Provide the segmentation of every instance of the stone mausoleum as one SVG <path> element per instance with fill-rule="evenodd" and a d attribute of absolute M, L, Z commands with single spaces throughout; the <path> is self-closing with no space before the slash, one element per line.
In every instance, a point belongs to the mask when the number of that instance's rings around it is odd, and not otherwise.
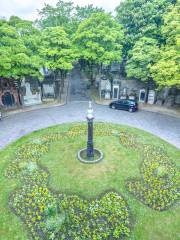
<path fill-rule="evenodd" d="M 0 78 L 0 106 L 9 107 L 17 106 L 21 105 L 20 94 L 18 88 L 19 90 L 18 84 L 17 82 L 10 79 L 6 79 Z"/>
<path fill-rule="evenodd" d="M 0 78 L 0 107 L 7 109 L 13 109 L 22 106 L 30 106 L 43 103 L 41 102 L 44 101 L 54 101 L 56 98 L 56 84 L 54 80 L 53 82 L 53 78 L 49 72 L 44 69 L 43 71 L 44 79 L 42 82 L 37 79 L 33 78 L 23 79 L 21 81 L 19 80 Z"/>

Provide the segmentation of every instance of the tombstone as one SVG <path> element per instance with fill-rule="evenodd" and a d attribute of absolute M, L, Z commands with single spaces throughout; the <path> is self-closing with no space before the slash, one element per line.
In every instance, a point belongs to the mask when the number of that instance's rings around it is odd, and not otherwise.
<path fill-rule="evenodd" d="M 127 99 L 128 98 L 127 91 L 128 91 L 127 87 L 123 87 L 120 94 L 120 99 Z"/>
<path fill-rule="evenodd" d="M 139 102 L 144 103 L 146 99 L 146 90 L 144 89 L 140 89 L 139 96 Z"/>
<path fill-rule="evenodd" d="M 156 105 L 161 105 L 159 106 L 163 105 L 163 100 L 162 99 L 158 99 L 156 102 Z"/>
<path fill-rule="evenodd" d="M 170 88 L 166 87 L 163 89 L 163 98 L 166 99 L 167 98 L 169 94 Z"/>
<path fill-rule="evenodd" d="M 54 98 L 55 97 L 54 86 L 53 84 L 43 83 L 43 97 L 48 98 Z"/>
<path fill-rule="evenodd" d="M 135 96 L 133 95 L 129 95 L 129 99 L 131 100 L 135 100 Z"/>
<path fill-rule="evenodd" d="M 105 94 L 105 99 L 108 100 L 111 98 L 111 84 L 110 80 L 108 80 L 106 81 Z"/>
<path fill-rule="evenodd" d="M 148 104 L 154 104 L 155 100 L 155 91 L 153 90 L 149 90 L 148 97 Z"/>
<path fill-rule="evenodd" d="M 22 85 L 22 87 L 26 88 L 25 89 L 24 98 L 23 96 L 24 104 L 25 106 L 29 106 L 38 104 L 42 103 L 41 99 L 41 95 L 40 88 L 36 89 L 36 91 L 34 92 L 31 91 L 31 87 L 29 82 L 23 82 Z"/>
<path fill-rule="evenodd" d="M 180 105 L 180 95 L 177 95 L 175 98 L 175 104 L 176 104 Z"/>
<path fill-rule="evenodd" d="M 100 82 L 99 89 L 100 98 L 103 97 L 106 99 L 110 99 L 111 97 L 111 83 L 109 79 L 105 79 L 101 78 Z"/>
<path fill-rule="evenodd" d="M 127 94 L 127 88 L 125 86 L 123 89 L 123 95 L 126 96 Z"/>
<path fill-rule="evenodd" d="M 115 84 L 113 84 L 113 94 L 112 98 L 115 100 L 119 99 L 119 85 Z"/>
<path fill-rule="evenodd" d="M 172 95 L 168 96 L 165 100 L 164 105 L 168 107 L 172 107 L 174 105 L 175 101 L 175 96 Z"/>

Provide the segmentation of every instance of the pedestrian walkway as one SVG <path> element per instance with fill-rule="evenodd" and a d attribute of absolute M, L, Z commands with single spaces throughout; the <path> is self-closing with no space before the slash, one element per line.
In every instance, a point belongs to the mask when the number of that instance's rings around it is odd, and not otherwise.
<path fill-rule="evenodd" d="M 68 100 L 69 102 L 76 101 L 88 101 L 89 99 L 85 82 L 82 76 L 81 75 L 80 71 L 78 67 L 75 67 L 72 71 L 70 75 L 69 83 Z"/>

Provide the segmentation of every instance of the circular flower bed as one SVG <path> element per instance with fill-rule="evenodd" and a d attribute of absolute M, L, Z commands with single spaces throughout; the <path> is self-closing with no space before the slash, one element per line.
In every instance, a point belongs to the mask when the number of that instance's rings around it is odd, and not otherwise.
<path fill-rule="evenodd" d="M 41 168 L 37 163 L 38 159 L 44 154 L 48 152 L 50 144 L 55 141 L 60 141 L 64 138 L 74 137 L 82 133 L 82 130 L 85 134 L 85 127 L 78 131 L 79 127 L 75 126 L 65 133 L 58 133 L 46 135 L 38 139 L 28 142 L 17 149 L 15 161 L 14 160 L 6 170 L 5 175 L 10 178 L 14 177 L 20 179 L 23 183 L 22 188 L 15 191 L 10 198 L 9 205 L 16 215 L 19 216 L 26 225 L 33 239 L 68 239 L 66 240 L 83 239 L 91 240 L 94 239 L 119 239 L 128 237 L 130 233 L 130 220 L 129 211 L 126 203 L 122 196 L 114 192 L 110 192 L 99 198 L 89 201 L 81 198 L 75 195 L 69 196 L 62 194 L 53 193 L 48 187 L 48 172 Z M 99 135 L 109 134 L 109 132 L 100 131 L 96 129 Z"/>
<path fill-rule="evenodd" d="M 58 132 L 42 135 L 37 138 L 30 139 L 23 144 L 16 150 L 15 157 L 11 163 L 6 169 L 5 176 L 9 178 L 15 178 L 21 181 L 22 187 L 13 192 L 9 199 L 9 205 L 12 210 L 25 224 L 29 231 L 30 237 L 37 240 L 42 239 L 48 240 L 53 239 L 79 240 L 84 239 L 90 240 L 109 239 L 125 239 L 130 236 L 131 222 L 130 214 L 127 203 L 122 196 L 114 191 L 107 192 L 100 197 L 88 200 L 76 195 L 66 195 L 65 193 L 55 192 L 50 189 L 48 185 L 48 181 L 50 177 L 48 171 L 38 164 L 38 160 L 49 152 L 52 143 L 56 142 L 60 142 L 66 139 L 72 139 L 74 142 L 77 137 L 85 136 L 87 130 L 85 125 L 75 124 L 66 131 Z M 134 196 L 146 205 L 153 209 L 160 211 L 165 210 L 177 202 L 179 196 L 178 187 L 178 170 L 175 164 L 171 160 L 162 146 L 158 147 L 146 144 L 139 144 L 135 134 L 130 134 L 129 132 L 116 130 L 110 126 L 105 129 L 100 124 L 95 127 L 95 136 L 114 136 L 127 151 L 132 150 L 138 152 L 143 159 L 140 169 L 141 178 L 127 179 L 126 184 L 127 190 Z"/>

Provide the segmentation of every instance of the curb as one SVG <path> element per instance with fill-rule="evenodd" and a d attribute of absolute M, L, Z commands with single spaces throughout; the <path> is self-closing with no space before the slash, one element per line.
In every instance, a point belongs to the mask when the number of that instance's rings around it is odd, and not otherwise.
<path fill-rule="evenodd" d="M 65 101 L 64 103 L 60 104 L 62 103 L 49 105 L 47 106 L 42 104 L 38 107 L 33 109 L 32 108 L 28 109 L 29 108 L 20 109 L 15 111 L 9 112 L 6 113 L 5 118 L 11 116 L 11 115 L 15 115 L 21 113 L 29 112 L 43 109 L 47 109 L 52 107 L 56 107 L 63 106 L 67 104 Z"/>

